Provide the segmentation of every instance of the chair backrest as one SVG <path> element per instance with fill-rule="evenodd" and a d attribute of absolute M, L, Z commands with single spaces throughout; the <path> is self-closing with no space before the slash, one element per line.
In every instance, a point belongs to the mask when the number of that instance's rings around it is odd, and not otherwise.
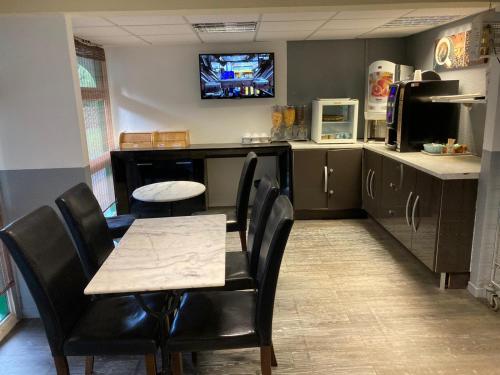
<path fill-rule="evenodd" d="M 254 200 L 248 230 L 248 249 L 247 253 L 250 266 L 250 275 L 255 278 L 256 276 L 259 255 L 263 237 L 269 215 L 274 202 L 279 194 L 279 185 L 275 178 L 271 178 L 266 175 L 261 178 Z"/>
<path fill-rule="evenodd" d="M 247 155 L 242 169 L 238 186 L 237 198 L 236 203 L 236 218 L 239 226 L 242 230 L 246 229 L 247 225 L 248 207 L 250 194 L 257 162 L 257 155 L 253 152 L 247 153 Z"/>
<path fill-rule="evenodd" d="M 90 188 L 84 183 L 80 183 L 67 191 L 56 199 L 56 203 L 59 208 L 75 242 L 86 276 L 90 280 L 114 248 L 114 243 L 105 219 L 98 202 Z"/>
<path fill-rule="evenodd" d="M 50 347 L 53 355 L 61 355 L 64 341 L 84 310 L 90 302 L 90 298 L 83 293 L 87 280 L 73 244 L 63 224 L 53 209 L 48 206 L 44 206 L 17 220 L 0 231 L 0 237 L 17 265 L 25 280 L 38 309 L 43 322 Z"/>
<path fill-rule="evenodd" d="M 274 202 L 265 230 L 260 252 L 256 279 L 258 292 L 256 314 L 256 325 L 262 346 L 271 345 L 272 331 L 272 323 L 274 303 L 276 289 L 281 262 L 291 229 L 293 225 L 294 219 L 293 207 L 289 200 L 286 196 L 281 195 Z"/>

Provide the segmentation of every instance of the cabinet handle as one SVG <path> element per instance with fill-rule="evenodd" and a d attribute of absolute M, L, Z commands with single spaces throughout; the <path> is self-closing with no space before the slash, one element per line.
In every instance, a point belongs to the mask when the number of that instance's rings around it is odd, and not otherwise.
<path fill-rule="evenodd" d="M 152 163 L 136 163 L 136 166 L 151 166 L 154 164 Z"/>
<path fill-rule="evenodd" d="M 373 170 L 370 180 L 370 193 L 371 193 L 370 195 L 372 199 L 375 199 L 375 196 L 373 190 L 373 183 L 375 174 L 375 170 Z"/>
<path fill-rule="evenodd" d="M 327 193 L 328 191 L 328 170 L 327 166 L 324 166 L 324 192 Z"/>
<path fill-rule="evenodd" d="M 412 223 L 413 231 L 416 232 L 417 232 L 417 228 L 415 224 L 415 214 L 417 205 L 419 201 L 419 197 L 417 194 L 417 196 L 414 203 L 412 211 Z"/>
<path fill-rule="evenodd" d="M 366 191 L 369 197 L 371 197 L 369 189 L 369 185 L 370 177 L 372 171 L 370 168 L 369 171 L 368 171 L 365 183 Z"/>
<path fill-rule="evenodd" d="M 408 226 L 412 226 L 411 225 L 409 218 L 408 209 L 409 211 L 409 206 L 413 192 L 410 192 L 408 196 L 406 204 L 406 208 L 405 212 L 406 220 Z"/>

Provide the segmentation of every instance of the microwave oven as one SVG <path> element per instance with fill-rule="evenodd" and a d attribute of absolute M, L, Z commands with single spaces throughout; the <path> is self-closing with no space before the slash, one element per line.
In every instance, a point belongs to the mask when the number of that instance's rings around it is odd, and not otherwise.
<path fill-rule="evenodd" d="M 385 143 L 389 148 L 393 148 L 400 152 L 421 151 L 424 143 L 446 143 L 448 138 L 457 138 L 458 134 L 459 114 L 459 105 L 451 103 L 435 103 L 431 101 L 430 96 L 458 94 L 459 80 L 429 80 L 427 81 L 401 81 L 390 85 L 386 113 L 387 129 Z"/>

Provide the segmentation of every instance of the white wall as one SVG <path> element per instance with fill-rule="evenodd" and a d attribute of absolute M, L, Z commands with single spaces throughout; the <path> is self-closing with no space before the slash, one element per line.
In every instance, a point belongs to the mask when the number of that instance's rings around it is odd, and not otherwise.
<path fill-rule="evenodd" d="M 63 15 L 45 16 L 0 16 L 0 170 L 83 167 L 88 165 L 88 160 L 85 142 L 81 99 L 75 66 L 76 59 L 70 21 Z"/>
<path fill-rule="evenodd" d="M 115 136 L 124 131 L 189 129 L 192 143 L 213 143 L 240 142 L 241 136 L 246 132 L 269 132 L 271 125 L 271 106 L 275 104 L 286 104 L 286 42 L 267 43 L 212 44 L 139 47 L 110 47 L 106 49 L 106 55 L 115 130 Z M 198 53 L 214 53 L 229 52 L 275 52 L 276 69 L 276 98 L 236 100 L 200 100 Z"/>
<path fill-rule="evenodd" d="M 106 47 L 106 56 L 116 144 L 121 131 L 181 130 L 189 129 L 192 143 L 239 143 L 244 133 L 269 133 L 271 126 L 271 107 L 276 104 L 286 104 L 287 57 L 286 52 L 286 42 L 186 45 L 138 47 Z M 215 100 L 201 100 L 200 95 L 198 57 L 198 53 L 222 53 L 225 52 L 275 52 L 275 62 L 276 98 L 263 99 Z M 223 206 L 234 205 L 238 181 L 243 158 L 232 159 L 210 159 L 207 164 L 208 184 L 208 201 L 210 206 Z M 275 175 L 275 158 L 260 158 L 256 178 L 265 173 Z"/>

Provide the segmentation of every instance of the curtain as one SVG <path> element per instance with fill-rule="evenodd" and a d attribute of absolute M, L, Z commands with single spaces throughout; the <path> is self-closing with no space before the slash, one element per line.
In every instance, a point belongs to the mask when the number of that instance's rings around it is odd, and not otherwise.
<path fill-rule="evenodd" d="M 87 44 L 79 40 L 75 40 L 79 78 L 82 96 L 84 119 L 93 191 L 103 211 L 107 210 L 115 202 L 110 157 L 110 150 L 114 148 L 113 133 L 105 58 L 104 50 L 99 47 Z"/>

